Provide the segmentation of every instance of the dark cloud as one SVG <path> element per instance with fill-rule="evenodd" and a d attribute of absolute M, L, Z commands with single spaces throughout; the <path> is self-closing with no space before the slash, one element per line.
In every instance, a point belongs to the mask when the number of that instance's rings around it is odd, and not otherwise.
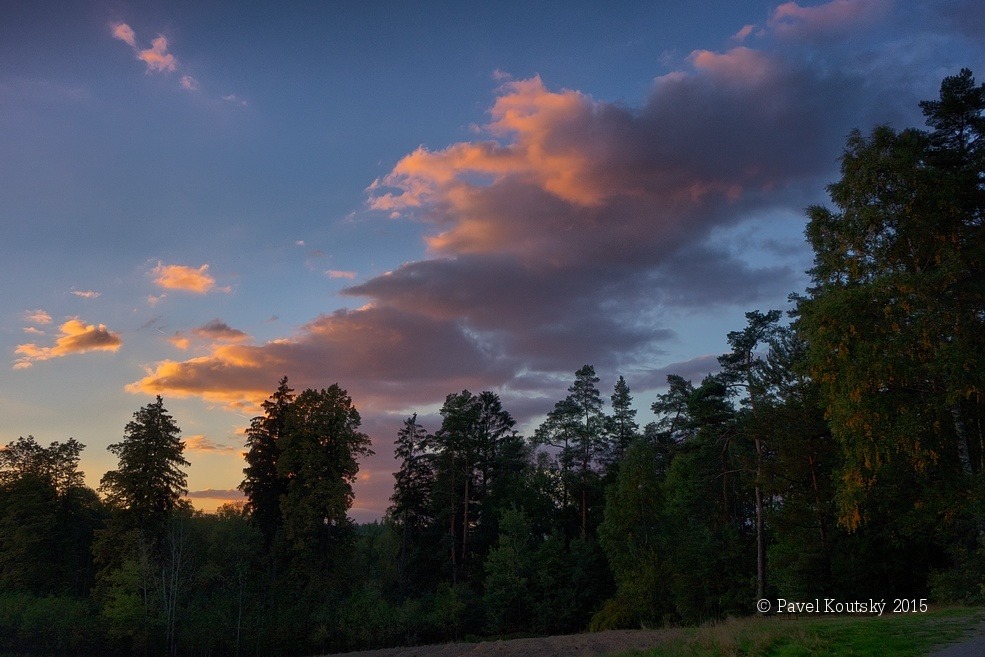
<path fill-rule="evenodd" d="M 191 332 L 198 337 L 209 340 L 228 342 L 235 342 L 247 340 L 249 337 L 245 332 L 232 328 L 226 323 L 218 319 L 214 319 L 201 326 Z"/>

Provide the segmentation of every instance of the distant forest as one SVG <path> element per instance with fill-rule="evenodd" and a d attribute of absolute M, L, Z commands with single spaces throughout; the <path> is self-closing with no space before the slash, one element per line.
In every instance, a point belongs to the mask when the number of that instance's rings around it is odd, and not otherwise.
<path fill-rule="evenodd" d="M 245 504 L 223 506 L 216 514 L 195 513 L 187 503 L 181 431 L 160 398 L 138 410 L 110 451 L 120 460 L 95 491 L 85 486 L 77 466 L 84 446 L 73 439 L 44 446 L 30 436 L 0 448 L 0 653 L 152 656 L 296 655 L 441 641 L 685 624 L 755 613 L 758 598 L 869 600 L 910 598 L 985 604 L 985 90 L 966 69 L 942 82 L 939 100 L 920 103 L 928 129 L 877 128 L 849 135 L 841 161 L 841 178 L 828 188 L 834 209 L 811 206 L 806 234 L 814 253 L 811 288 L 796 296 L 789 319 L 776 310 L 747 312 L 747 323 L 726 335 L 731 350 L 719 358 L 720 371 L 697 382 L 670 375 L 666 391 L 651 402 L 656 421 L 640 427 L 625 379 L 602 384 L 589 364 L 575 372 L 570 387 L 532 436 L 521 436 L 496 393 L 461 391 L 447 395 L 438 427 L 424 427 L 411 415 L 395 437 L 399 471 L 384 521 L 360 526 L 347 517 L 360 458 L 372 453 L 353 402 L 341 386 L 296 392 L 284 377 L 247 430 Z"/>

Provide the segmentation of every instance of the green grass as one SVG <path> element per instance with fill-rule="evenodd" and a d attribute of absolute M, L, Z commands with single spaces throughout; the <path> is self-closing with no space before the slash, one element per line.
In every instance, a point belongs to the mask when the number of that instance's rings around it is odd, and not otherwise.
<path fill-rule="evenodd" d="M 935 647 L 960 639 L 985 619 L 985 608 L 948 608 L 917 614 L 870 616 L 847 616 L 791 619 L 765 618 L 732 619 L 715 625 L 688 630 L 684 638 L 647 651 L 626 653 L 639 657 L 879 657 L 885 655 L 918 657 L 926 654 Z"/>

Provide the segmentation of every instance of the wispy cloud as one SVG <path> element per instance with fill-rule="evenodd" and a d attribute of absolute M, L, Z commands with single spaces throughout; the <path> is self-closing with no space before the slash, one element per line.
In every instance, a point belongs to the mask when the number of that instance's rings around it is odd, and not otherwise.
<path fill-rule="evenodd" d="M 135 49 L 137 49 L 136 38 L 133 30 L 127 23 L 119 23 L 111 25 L 113 37 L 126 43 Z"/>
<path fill-rule="evenodd" d="M 221 97 L 224 101 L 237 105 L 245 107 L 248 106 L 248 102 L 234 94 L 228 94 Z"/>
<path fill-rule="evenodd" d="M 102 295 L 100 292 L 91 290 L 77 290 L 73 289 L 70 293 L 75 296 L 86 299 L 93 299 L 97 298 Z"/>
<path fill-rule="evenodd" d="M 204 489 L 206 490 L 189 491 L 186 496 L 191 499 L 206 499 L 230 501 L 238 501 L 244 499 L 244 494 L 237 489 Z"/>
<path fill-rule="evenodd" d="M 113 38 L 120 40 L 129 45 L 134 51 L 138 60 L 144 62 L 147 73 L 167 73 L 174 72 L 178 67 L 178 61 L 174 55 L 168 52 L 168 42 L 166 37 L 159 35 L 153 39 L 149 48 L 141 48 L 138 44 L 134 30 L 126 23 L 111 24 Z"/>
<path fill-rule="evenodd" d="M 354 279 L 356 276 L 356 272 L 352 271 L 340 270 L 328 270 L 324 273 L 330 278 L 337 279 Z"/>
<path fill-rule="evenodd" d="M 112 37 L 129 45 L 138 60 L 144 63 L 146 74 L 168 74 L 182 72 L 177 82 L 184 91 L 197 92 L 202 88 L 199 80 L 188 72 L 186 68 L 170 50 L 171 46 L 167 37 L 160 34 L 152 40 L 149 47 L 142 47 L 132 27 L 126 23 L 114 23 L 110 25 Z M 221 95 L 222 100 L 243 106 L 247 105 L 246 101 L 233 94 Z"/>
<path fill-rule="evenodd" d="M 203 435 L 189 435 L 182 438 L 185 445 L 185 450 L 193 452 L 207 452 L 234 453 L 242 451 L 242 446 L 229 446 L 218 443 L 210 439 Z"/>
<path fill-rule="evenodd" d="M 24 311 L 23 316 L 24 320 L 30 323 L 44 325 L 52 323 L 52 318 L 49 313 L 41 309 L 37 309 L 31 310 Z"/>
<path fill-rule="evenodd" d="M 123 343 L 120 336 L 109 331 L 105 325 L 88 325 L 80 319 L 72 318 L 60 326 L 60 334 L 53 346 L 48 347 L 30 343 L 18 345 L 14 352 L 20 356 L 13 365 L 14 369 L 23 369 L 31 367 L 35 362 L 94 351 L 117 351 Z"/>

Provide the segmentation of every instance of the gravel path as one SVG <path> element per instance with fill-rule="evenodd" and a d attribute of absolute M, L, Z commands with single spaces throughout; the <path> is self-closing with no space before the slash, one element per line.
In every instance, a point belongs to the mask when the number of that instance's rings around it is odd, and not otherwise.
<path fill-rule="evenodd" d="M 644 630 L 619 630 L 593 633 L 470 643 L 456 643 L 426 646 L 392 648 L 345 653 L 346 657 L 565 657 L 595 657 L 634 650 L 642 650 L 680 636 L 680 632 L 675 630 L 648 631 Z"/>
<path fill-rule="evenodd" d="M 976 629 L 971 636 L 959 643 L 953 644 L 930 653 L 927 657 L 981 657 L 985 656 L 985 623 L 981 623 Z"/>

